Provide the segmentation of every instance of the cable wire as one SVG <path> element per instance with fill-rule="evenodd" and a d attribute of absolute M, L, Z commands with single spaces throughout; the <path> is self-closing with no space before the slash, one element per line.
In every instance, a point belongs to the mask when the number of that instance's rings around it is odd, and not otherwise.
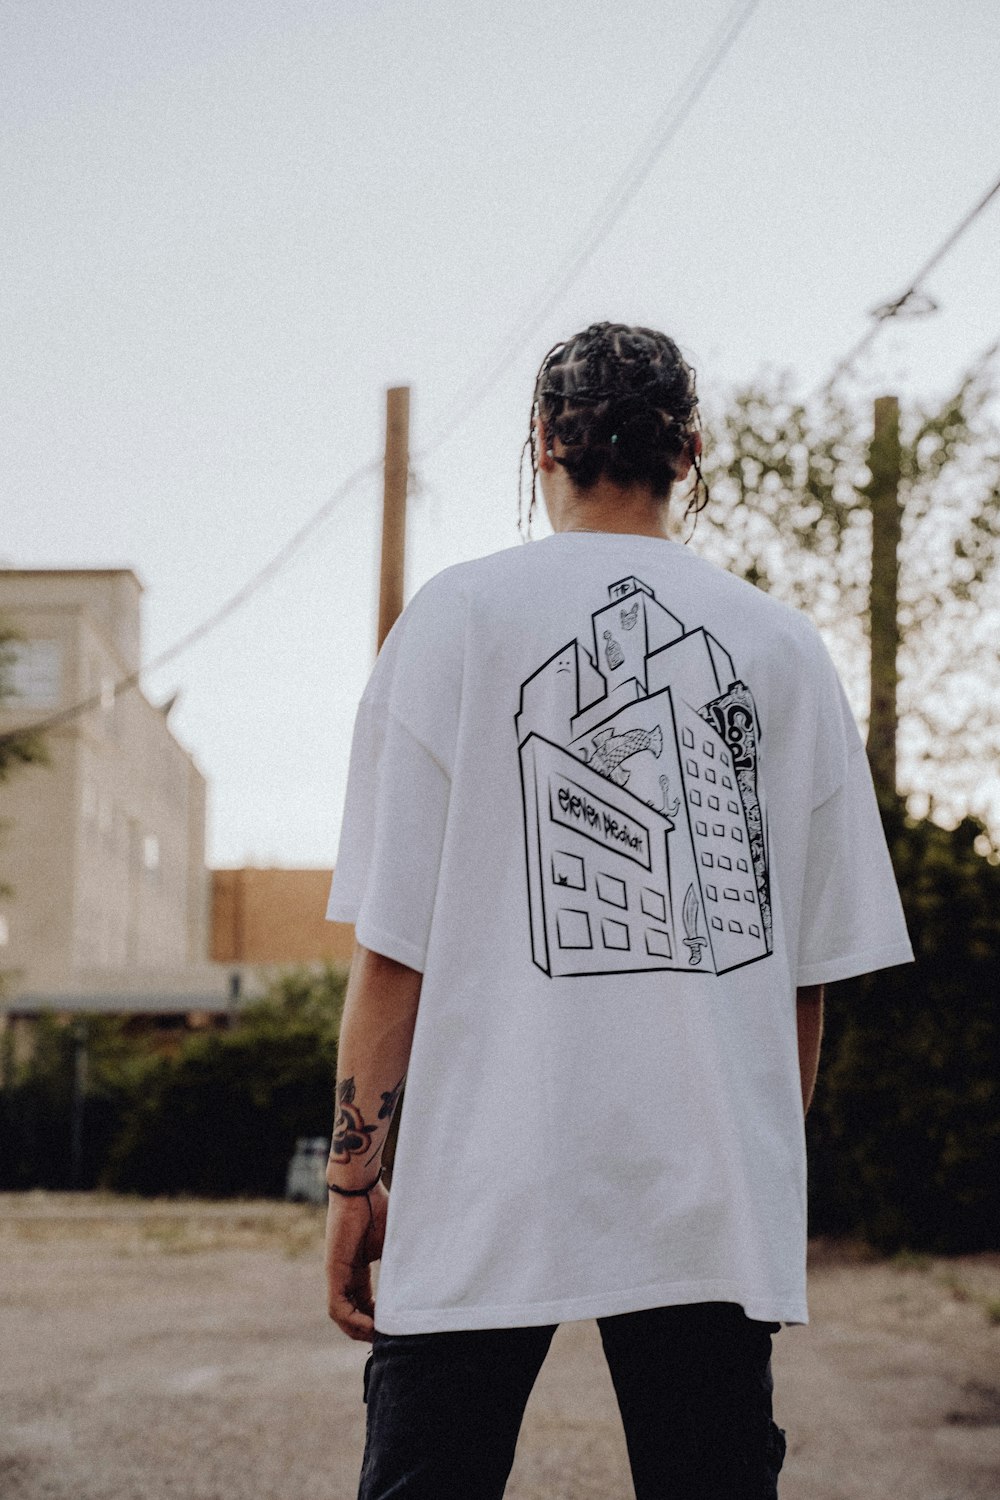
<path fill-rule="evenodd" d="M 154 671 L 175 658 L 213 630 L 238 609 L 284 567 L 305 542 L 328 518 L 340 501 L 365 477 L 381 468 L 383 459 L 374 459 L 354 470 L 270 560 L 208 617 L 150 662 L 113 684 L 113 690 L 109 695 L 99 692 L 39 720 L 0 734 L 0 745 L 53 728 L 97 707 L 107 706 L 108 697 L 115 699 L 138 684 L 143 674 Z"/>
<path fill-rule="evenodd" d="M 937 249 L 915 277 L 908 288 L 897 298 L 872 310 L 870 316 L 875 320 L 855 346 L 839 362 L 816 394 L 828 391 L 839 376 L 847 370 L 878 333 L 883 323 L 900 314 L 918 290 L 921 283 L 1000 190 L 1000 177 Z M 936 310 L 936 303 L 929 304 L 911 310 L 913 316 Z"/>
<path fill-rule="evenodd" d="M 421 460 L 444 442 L 475 410 L 607 237 L 684 121 L 761 0 L 745 0 L 734 8 L 703 55 L 704 62 L 655 123 L 647 139 L 591 221 L 581 247 L 573 251 L 542 288 L 535 305 L 498 358 L 488 365 L 485 375 L 472 377 L 459 391 L 450 405 L 457 406 L 470 391 L 469 398 L 450 423 L 413 457 Z M 166 664 L 215 629 L 283 568 L 306 539 L 322 524 L 337 503 L 360 479 L 382 467 L 381 456 L 356 469 L 276 555 L 208 618 L 150 662 L 113 685 L 113 699 L 137 685 L 142 676 Z M 106 702 L 101 692 L 15 731 L 0 733 L 0 744 L 52 728 Z"/>
<path fill-rule="evenodd" d="M 706 48 L 686 86 L 682 87 L 658 118 L 644 143 L 592 218 L 578 247 L 572 250 L 542 288 L 519 329 L 504 344 L 482 373 L 469 378 L 450 405 L 465 404 L 415 456 L 422 460 L 446 441 L 470 416 L 528 342 L 605 240 L 689 115 L 761 0 L 752 0 L 735 6 Z"/>

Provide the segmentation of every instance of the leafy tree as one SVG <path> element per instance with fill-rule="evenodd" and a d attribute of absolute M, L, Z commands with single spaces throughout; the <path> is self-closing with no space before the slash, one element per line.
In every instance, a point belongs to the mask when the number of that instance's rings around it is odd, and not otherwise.
<path fill-rule="evenodd" d="M 1000 430 L 996 417 L 994 358 L 998 342 L 971 364 L 953 392 L 938 401 L 915 402 L 900 414 L 900 460 L 899 713 L 902 772 L 915 806 L 954 819 L 969 810 L 985 818 L 990 808 L 984 772 L 1000 760 L 1000 658 L 996 650 L 996 599 L 1000 597 Z M 872 412 L 833 386 L 808 405 L 795 395 L 786 370 L 737 388 L 727 406 L 707 423 L 705 475 L 713 500 L 698 526 L 693 544 L 707 556 L 810 615 L 824 634 L 856 704 L 861 700 L 869 663 L 869 593 L 871 578 L 870 455 Z"/>
<path fill-rule="evenodd" d="M 18 764 L 47 763 L 48 757 L 42 737 L 38 734 L 13 730 L 0 734 L 0 782 L 5 781 Z M 0 621 L 0 709 L 16 697 L 12 682 L 12 671 L 15 663 L 17 645 L 25 639 L 23 634 L 10 625 Z"/>
<path fill-rule="evenodd" d="M 16 769 L 27 764 L 48 764 L 49 758 L 42 735 L 12 730 L 0 734 L 0 783 L 5 782 Z M 12 670 L 15 662 L 17 644 L 24 639 L 23 635 L 10 625 L 0 621 L 0 713 L 16 696 L 12 683 Z M 10 883 L 0 879 L 0 898 L 15 895 L 15 889 Z M 0 994 L 4 993 L 6 977 L 0 970 Z M 9 819 L 0 819 L 0 837 L 9 823 Z"/>

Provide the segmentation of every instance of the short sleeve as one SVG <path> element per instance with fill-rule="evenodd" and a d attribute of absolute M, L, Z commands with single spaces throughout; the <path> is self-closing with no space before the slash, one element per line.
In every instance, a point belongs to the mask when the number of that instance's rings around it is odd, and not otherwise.
<path fill-rule="evenodd" d="M 796 986 L 826 983 L 914 960 L 864 747 L 857 741 L 847 756 L 842 782 L 811 813 L 799 940 Z"/>
<path fill-rule="evenodd" d="M 450 778 L 432 753 L 382 702 L 362 699 L 354 729 L 341 834 L 326 913 L 327 920 L 353 922 L 358 943 L 423 973 L 437 887 L 439 867 L 449 803 Z"/>

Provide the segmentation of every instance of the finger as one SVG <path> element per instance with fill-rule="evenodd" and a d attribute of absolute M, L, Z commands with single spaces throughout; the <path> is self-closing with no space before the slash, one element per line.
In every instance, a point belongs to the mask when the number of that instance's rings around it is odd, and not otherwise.
<path fill-rule="evenodd" d="M 364 1271 L 350 1278 L 344 1290 L 345 1295 L 357 1309 L 370 1317 L 374 1317 L 374 1301 L 371 1280 L 368 1269 L 364 1267 Z"/>
<path fill-rule="evenodd" d="M 373 1342 L 374 1324 L 373 1317 L 357 1308 L 345 1297 L 333 1297 L 328 1308 L 329 1316 L 346 1335 L 356 1341 Z"/>

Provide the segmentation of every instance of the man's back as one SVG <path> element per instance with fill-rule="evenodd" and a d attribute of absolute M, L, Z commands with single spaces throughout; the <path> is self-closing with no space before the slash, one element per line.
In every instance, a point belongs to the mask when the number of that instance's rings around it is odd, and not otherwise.
<path fill-rule="evenodd" d="M 805 1323 L 806 1173 L 794 990 L 911 957 L 860 738 L 828 655 L 810 622 L 668 540 L 620 533 L 572 531 L 445 570 L 415 596 L 385 643 L 358 713 L 346 814 L 328 916 L 355 921 L 359 942 L 423 972 L 379 1286 L 377 1326 L 388 1334 L 543 1324 L 687 1302 L 736 1301 L 753 1319 Z"/>

